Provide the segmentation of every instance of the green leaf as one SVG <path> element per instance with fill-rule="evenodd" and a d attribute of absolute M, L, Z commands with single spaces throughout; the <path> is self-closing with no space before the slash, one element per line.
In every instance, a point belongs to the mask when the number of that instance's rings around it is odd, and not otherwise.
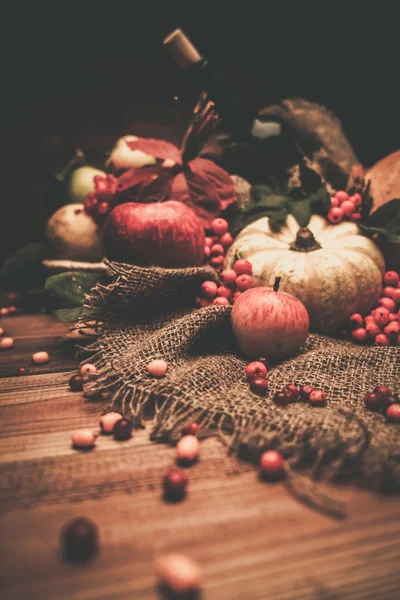
<path fill-rule="evenodd" d="M 361 231 L 366 235 L 370 235 L 377 234 L 385 238 L 390 242 L 399 243 L 400 241 L 400 199 L 394 199 L 379 207 L 360 227 Z"/>
<path fill-rule="evenodd" d="M 48 278 L 45 285 L 45 289 L 51 294 L 59 297 L 65 301 L 71 307 L 77 307 L 82 305 L 85 295 L 90 293 L 90 291 L 105 275 L 98 272 L 93 272 L 69 271 L 71 272 L 60 273 Z"/>
<path fill-rule="evenodd" d="M 62 321 L 67 322 L 74 322 L 79 320 L 83 314 L 83 307 L 66 308 L 55 310 L 53 314 Z"/>
<path fill-rule="evenodd" d="M 59 166 L 53 176 L 56 180 L 64 184 L 68 181 L 72 173 L 77 169 L 81 167 L 86 165 L 87 163 L 84 153 L 78 148 L 76 148 L 72 157 L 65 163 Z"/>
<path fill-rule="evenodd" d="M 0 277 L 5 278 L 29 267 L 36 263 L 40 263 L 45 257 L 47 252 L 47 248 L 46 244 L 40 243 L 31 243 L 20 248 L 5 260 L 0 270 Z"/>
<path fill-rule="evenodd" d="M 297 201 L 289 200 L 289 213 L 291 213 L 297 221 L 301 227 L 306 227 L 308 224 L 312 215 L 311 205 L 310 201 L 307 197 L 306 199 Z"/>
<path fill-rule="evenodd" d="M 269 216 L 269 224 L 272 231 L 279 231 L 279 230 L 284 224 L 289 213 L 289 210 L 286 208 L 280 209 L 282 210 L 272 212 Z"/>

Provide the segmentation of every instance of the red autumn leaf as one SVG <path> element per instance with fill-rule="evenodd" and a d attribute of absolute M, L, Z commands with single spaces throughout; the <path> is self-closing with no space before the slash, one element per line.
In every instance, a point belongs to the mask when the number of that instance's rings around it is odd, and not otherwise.
<path fill-rule="evenodd" d="M 231 203 L 235 202 L 237 198 L 234 183 L 229 174 L 223 169 L 210 160 L 198 157 L 193 160 L 189 163 L 190 168 L 193 173 L 200 176 L 204 182 L 204 185 L 209 184 L 218 196 L 221 211 L 225 210 Z"/>
<path fill-rule="evenodd" d="M 136 141 L 126 141 L 126 143 L 131 150 L 139 150 L 161 160 L 171 159 L 176 163 L 182 164 L 182 158 L 180 150 L 175 146 L 167 141 L 150 138 L 140 138 Z"/>

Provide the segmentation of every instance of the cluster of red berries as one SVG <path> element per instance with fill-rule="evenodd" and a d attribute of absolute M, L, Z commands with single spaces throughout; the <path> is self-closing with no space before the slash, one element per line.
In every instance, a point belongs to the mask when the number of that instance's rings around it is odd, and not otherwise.
<path fill-rule="evenodd" d="M 239 259 L 234 264 L 232 269 L 224 269 L 219 274 L 221 285 L 217 284 L 213 281 L 208 280 L 204 282 L 201 287 L 201 292 L 202 296 L 196 299 L 196 305 L 200 307 L 207 306 L 211 304 L 222 305 L 229 305 L 234 303 L 241 293 L 253 287 L 252 266 L 250 262 L 244 259 Z"/>
<path fill-rule="evenodd" d="M 95 191 L 86 196 L 84 203 L 85 212 L 93 218 L 98 223 L 103 223 L 108 215 L 114 207 L 116 203 L 116 196 L 117 180 L 113 175 L 109 174 L 104 177 L 98 175 L 93 178 L 93 180 L 95 187 Z"/>
<path fill-rule="evenodd" d="M 400 399 L 398 395 L 393 393 L 390 389 L 382 385 L 377 385 L 374 390 L 366 395 L 364 399 L 364 403 L 367 408 L 371 410 L 384 413 L 386 415 L 386 419 L 391 422 L 400 422 Z"/>
<path fill-rule="evenodd" d="M 400 278 L 398 273 L 394 271 L 387 271 L 384 276 L 383 281 L 384 285 L 381 297 L 378 301 L 377 307 L 370 312 L 370 314 L 364 317 L 358 313 L 352 314 L 349 319 L 349 327 L 351 339 L 359 343 L 373 343 L 384 346 L 395 345 L 400 345 Z M 349 334 L 346 330 L 345 335 Z"/>
<path fill-rule="evenodd" d="M 222 218 L 217 218 L 212 221 L 210 230 L 206 230 L 207 236 L 204 251 L 204 257 L 205 263 L 210 265 L 218 271 L 222 269 L 226 252 L 233 242 L 233 238 L 228 229 L 228 222 Z"/>
<path fill-rule="evenodd" d="M 260 358 L 256 360 L 247 365 L 245 369 L 245 375 L 250 384 L 250 387 L 253 392 L 260 394 L 264 394 L 268 389 L 267 379 L 269 367 L 269 363 L 268 359 L 264 358 Z"/>
<path fill-rule="evenodd" d="M 328 220 L 333 224 L 338 224 L 344 219 L 348 219 L 355 222 L 360 222 L 362 217 L 361 212 L 362 197 L 360 193 L 356 193 L 351 196 L 346 191 L 337 191 L 333 197 L 331 197 L 331 207 L 327 216 Z"/>
<path fill-rule="evenodd" d="M 326 394 L 323 390 L 315 388 L 309 384 L 298 386 L 294 384 L 288 384 L 280 391 L 275 392 L 273 400 L 278 406 L 284 407 L 291 403 L 301 400 L 309 402 L 313 407 L 322 407 L 326 405 Z"/>

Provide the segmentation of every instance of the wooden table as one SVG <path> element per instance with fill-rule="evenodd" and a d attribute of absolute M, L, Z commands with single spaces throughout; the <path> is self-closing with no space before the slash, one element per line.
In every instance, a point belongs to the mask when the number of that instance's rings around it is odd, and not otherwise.
<path fill-rule="evenodd" d="M 340 522 L 317 513 L 293 499 L 282 484 L 261 483 L 252 467 L 227 456 L 224 448 L 214 439 L 203 442 L 200 462 L 189 470 L 190 491 L 186 501 L 174 505 L 165 503 L 161 497 L 160 483 L 164 472 L 174 463 L 174 451 L 171 447 L 149 443 L 147 431 L 137 431 L 129 442 L 118 442 L 100 435 L 95 450 L 83 453 L 71 448 L 70 433 L 78 427 L 97 427 L 102 401 L 84 399 L 81 394 L 69 391 L 68 380 L 76 365 L 73 345 L 66 337 L 68 327 L 47 315 L 22 315 L 1 319 L 1 326 L 15 338 L 15 349 L 0 353 L 0 507 L 1 597 L 5 600 L 23 599 L 58 600 L 111 600 L 139 598 L 145 600 L 160 598 L 152 562 L 158 553 L 178 551 L 193 557 L 204 570 L 204 599 L 273 600 L 400 599 L 400 503 L 397 497 L 384 497 L 349 487 L 322 486 L 324 490 L 348 503 L 348 517 Z M 85 515 L 98 523 L 101 539 L 101 552 L 86 566 L 75 566 L 64 561 L 61 556 L 59 534 L 64 523 L 76 515 Z M 47 366 L 30 366 L 31 353 L 46 349 L 52 358 Z M 16 366 L 28 366 L 30 376 L 12 377 Z"/>

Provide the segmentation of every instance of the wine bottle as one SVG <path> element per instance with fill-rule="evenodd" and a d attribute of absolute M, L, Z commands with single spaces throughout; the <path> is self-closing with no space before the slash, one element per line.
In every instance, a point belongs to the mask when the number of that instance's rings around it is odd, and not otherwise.
<path fill-rule="evenodd" d="M 281 124 L 277 121 L 268 121 L 264 122 L 258 118 L 255 110 L 237 92 L 234 88 L 210 63 L 206 58 L 202 56 L 197 49 L 181 29 L 176 29 L 164 39 L 164 46 L 178 67 L 184 70 L 198 86 L 200 91 L 205 90 L 215 106 L 216 110 L 236 142 L 244 142 L 257 143 L 268 138 L 281 135 Z"/>

